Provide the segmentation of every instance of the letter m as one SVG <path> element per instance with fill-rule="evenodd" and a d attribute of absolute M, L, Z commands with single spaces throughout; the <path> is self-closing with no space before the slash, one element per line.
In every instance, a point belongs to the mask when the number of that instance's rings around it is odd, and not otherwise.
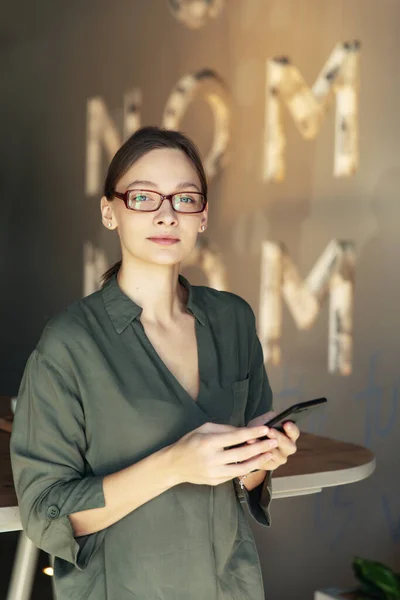
<path fill-rule="evenodd" d="M 266 99 L 266 109 L 263 176 L 265 180 L 279 182 L 284 180 L 286 171 L 285 156 L 286 139 L 283 122 L 283 105 L 286 105 L 301 135 L 307 140 L 314 139 L 318 133 L 332 99 L 336 97 L 335 141 L 334 154 L 334 176 L 348 176 L 355 172 L 358 166 L 358 88 L 360 44 L 356 41 L 337 44 L 311 89 L 307 85 L 299 70 L 293 65 L 287 57 L 279 57 L 267 60 Z"/>
<path fill-rule="evenodd" d="M 332 240 L 321 255 L 303 282 L 294 263 L 282 244 L 267 241 L 262 243 L 259 321 L 259 334 L 265 361 L 277 365 L 281 363 L 282 313 L 282 299 L 284 299 L 298 328 L 305 331 L 313 325 L 320 311 L 325 298 L 329 293 L 328 372 L 349 375 L 352 369 L 353 304 L 355 251 L 352 243 Z"/>

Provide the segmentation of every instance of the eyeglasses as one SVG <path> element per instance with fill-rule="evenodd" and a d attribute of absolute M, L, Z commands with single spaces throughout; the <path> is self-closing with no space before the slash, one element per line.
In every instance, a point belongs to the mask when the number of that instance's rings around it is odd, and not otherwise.
<path fill-rule="evenodd" d="M 135 189 L 128 190 L 124 193 L 114 192 L 115 196 L 123 200 L 127 209 L 143 212 L 155 212 L 160 208 L 164 199 L 170 200 L 173 210 L 179 213 L 193 214 L 203 212 L 207 203 L 207 199 L 203 194 L 196 192 L 181 192 L 169 195 L 164 195 L 152 190 Z"/>

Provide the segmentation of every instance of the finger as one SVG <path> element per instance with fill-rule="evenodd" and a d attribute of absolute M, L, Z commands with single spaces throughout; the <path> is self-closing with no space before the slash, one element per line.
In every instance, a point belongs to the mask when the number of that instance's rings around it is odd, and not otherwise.
<path fill-rule="evenodd" d="M 277 440 L 266 439 L 268 440 L 258 441 L 251 445 L 247 444 L 241 447 L 228 450 L 225 449 L 221 454 L 219 458 L 221 464 L 237 463 L 237 462 L 241 463 L 261 454 L 268 452 L 277 447 L 278 443 Z"/>
<path fill-rule="evenodd" d="M 285 434 L 280 432 L 273 428 L 271 428 L 268 436 L 272 439 L 276 439 L 278 443 L 278 448 L 283 454 L 287 456 L 295 453 L 297 448 L 295 443 Z"/>
<path fill-rule="evenodd" d="M 268 471 L 273 471 L 287 462 L 287 458 L 284 458 L 281 454 L 278 449 L 277 449 L 270 451 L 270 458 L 263 464 L 261 468 Z"/>
<path fill-rule="evenodd" d="M 288 438 L 294 442 L 296 442 L 300 435 L 300 431 L 298 427 L 293 423 L 289 422 L 283 424 L 283 428 Z"/>
<path fill-rule="evenodd" d="M 266 470 L 274 470 L 280 466 L 286 464 L 288 460 L 288 456 L 284 455 L 279 449 L 280 448 L 272 449 L 270 453 L 271 457 L 268 463 L 264 464 L 262 468 Z"/>
<path fill-rule="evenodd" d="M 287 455 L 278 448 L 275 448 L 271 453 L 271 460 L 275 462 L 279 466 L 286 463 L 288 459 L 288 455 Z"/>
<path fill-rule="evenodd" d="M 243 475 L 243 473 L 249 473 L 255 470 L 266 470 L 263 465 L 269 464 L 272 459 L 272 455 L 270 452 L 266 452 L 250 459 L 241 462 L 237 464 L 228 464 L 223 467 L 223 477 L 225 475 L 231 479 L 235 477 L 239 477 Z"/>
<path fill-rule="evenodd" d="M 246 427 L 234 428 L 234 431 L 228 431 L 218 436 L 215 436 L 214 443 L 215 447 L 223 447 L 228 449 L 229 447 L 241 444 L 245 444 L 248 440 L 255 439 L 267 435 L 270 429 L 264 426 L 260 426 L 258 427 Z"/>

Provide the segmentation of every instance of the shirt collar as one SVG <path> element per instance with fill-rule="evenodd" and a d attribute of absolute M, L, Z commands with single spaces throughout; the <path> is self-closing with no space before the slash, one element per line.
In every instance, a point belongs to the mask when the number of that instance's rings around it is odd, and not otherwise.
<path fill-rule="evenodd" d="M 101 290 L 106 310 L 118 334 L 122 333 L 131 322 L 139 317 L 143 309 L 125 294 L 118 285 L 117 276 L 113 275 Z M 206 317 L 204 311 L 196 300 L 196 290 L 191 285 L 188 280 L 179 273 L 179 281 L 185 288 L 188 292 L 187 311 L 194 316 L 201 325 L 206 325 Z"/>

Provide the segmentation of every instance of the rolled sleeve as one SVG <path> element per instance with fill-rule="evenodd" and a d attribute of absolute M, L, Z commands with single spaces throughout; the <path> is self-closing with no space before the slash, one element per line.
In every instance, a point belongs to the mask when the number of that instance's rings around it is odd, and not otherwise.
<path fill-rule="evenodd" d="M 272 392 L 264 363 L 263 351 L 256 330 L 254 312 L 250 309 L 248 312 L 250 322 L 249 325 L 251 345 L 249 376 L 249 392 L 245 415 L 245 422 L 246 426 L 253 419 L 267 412 L 272 410 Z M 271 525 L 270 505 L 272 495 L 271 476 L 271 472 L 267 472 L 263 481 L 255 488 L 249 491 L 245 488 L 242 490 L 237 479 L 235 482 L 235 487 L 239 498 L 241 502 L 246 504 L 250 513 L 255 520 L 260 524 L 267 527 Z"/>
<path fill-rule="evenodd" d="M 91 557 L 101 544 L 105 534 L 104 530 L 93 534 L 76 538 L 68 515 L 80 511 L 104 507 L 103 477 L 95 476 L 85 457 L 86 445 L 84 412 L 71 376 L 58 365 L 53 358 L 43 355 L 37 348 L 28 360 L 20 387 L 10 444 L 11 462 L 23 529 L 35 545 L 52 555 L 68 561 L 82 571 L 88 564 Z"/>
<path fill-rule="evenodd" d="M 267 527 L 271 525 L 270 505 L 272 493 L 271 484 L 271 472 L 267 472 L 263 481 L 256 487 L 249 491 L 245 487 L 241 489 L 239 482 L 236 478 L 234 482 L 237 495 L 241 503 L 246 504 L 250 514 L 260 525 Z"/>

